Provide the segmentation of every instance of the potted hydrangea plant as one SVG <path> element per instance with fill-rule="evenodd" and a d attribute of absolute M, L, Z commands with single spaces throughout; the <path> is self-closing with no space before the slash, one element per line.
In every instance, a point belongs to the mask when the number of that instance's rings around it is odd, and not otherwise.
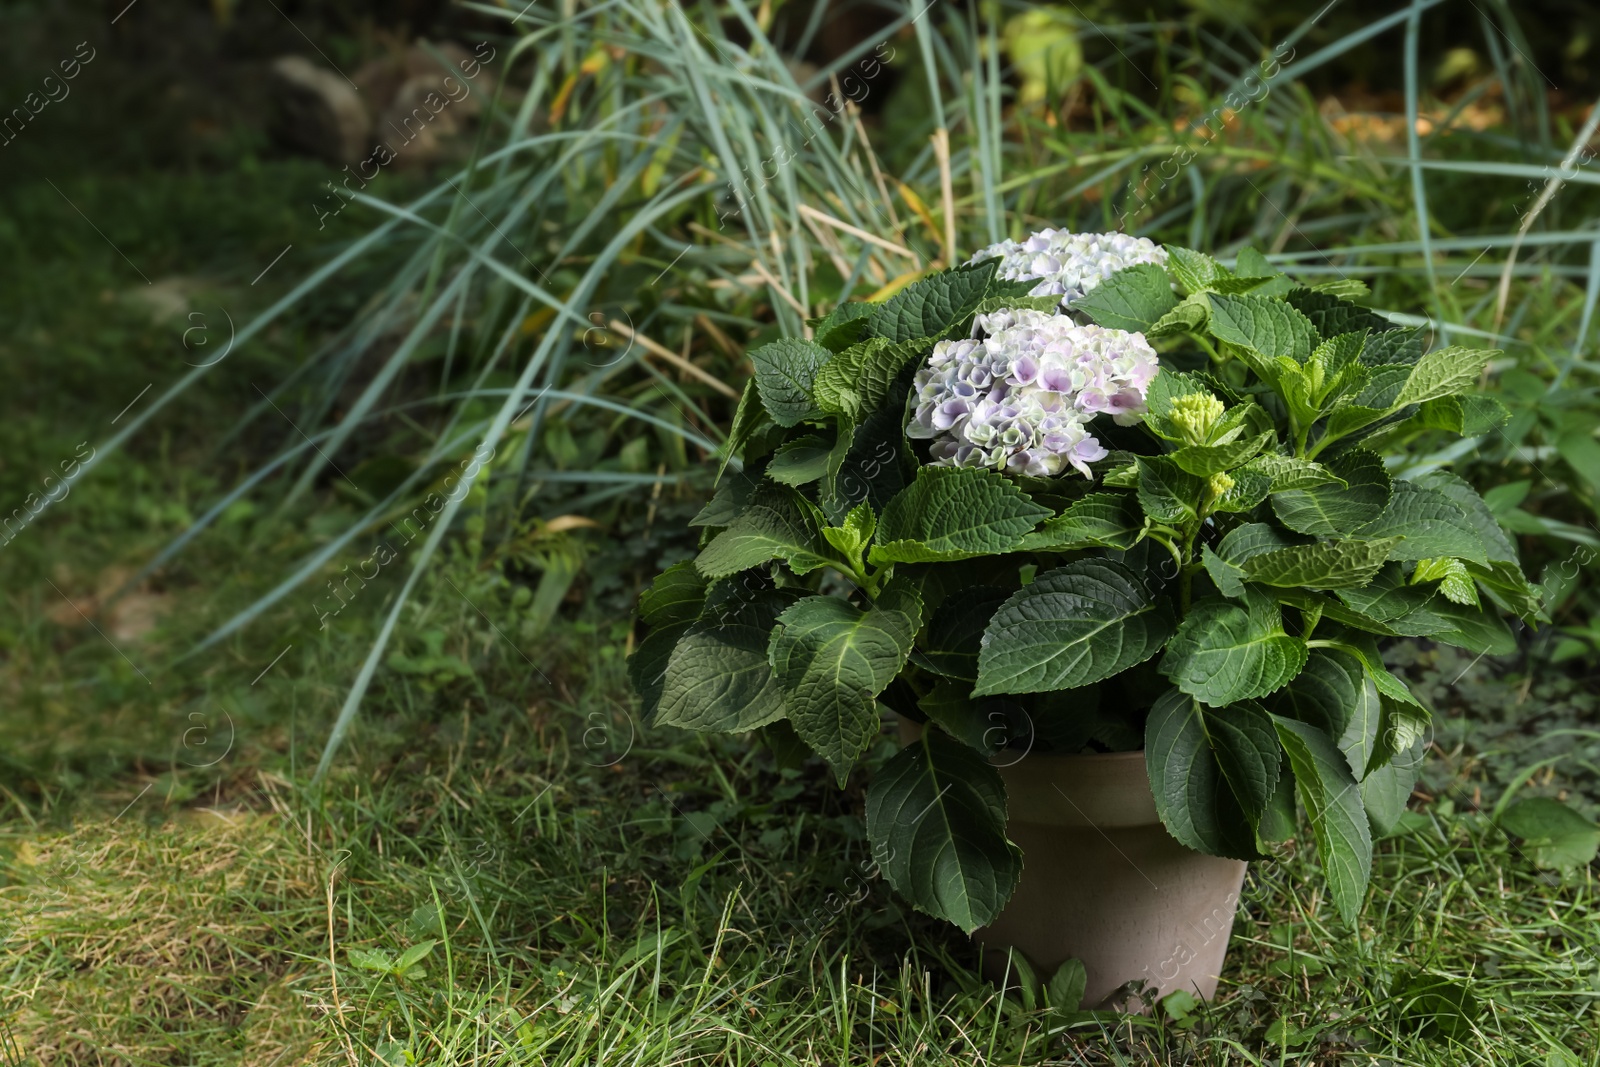
<path fill-rule="evenodd" d="M 1385 462 L 1421 430 L 1482 434 L 1506 418 L 1503 406 L 1474 391 L 1493 351 L 1453 346 L 1426 350 L 1423 337 L 1359 306 L 1360 283 L 1299 286 L 1247 248 L 1229 271 L 1208 255 L 1121 235 L 1044 231 L 918 281 L 881 303 L 845 303 L 797 337 L 761 346 L 731 430 L 727 465 L 714 497 L 694 521 L 705 530 L 699 555 L 664 572 L 639 601 L 648 632 L 629 668 L 652 721 L 699 730 L 764 732 L 773 741 L 804 743 L 844 780 L 895 713 L 908 744 L 873 776 L 865 806 L 876 866 L 911 904 L 1047 968 L 1076 957 L 1086 970 L 1085 1002 L 1096 1005 L 1125 983 L 1213 992 L 1247 861 L 1292 834 L 1303 808 L 1333 903 L 1352 922 L 1366 894 L 1374 837 L 1394 826 L 1410 793 L 1429 713 L 1379 659 L 1378 640 L 1408 634 L 1488 653 L 1515 647 L 1505 616 L 1537 617 L 1541 606 L 1512 545 L 1475 491 L 1453 474 Z"/>

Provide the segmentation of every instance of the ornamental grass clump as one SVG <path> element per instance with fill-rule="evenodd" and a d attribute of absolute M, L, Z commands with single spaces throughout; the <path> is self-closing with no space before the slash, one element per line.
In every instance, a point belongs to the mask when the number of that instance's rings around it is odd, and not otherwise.
<path fill-rule="evenodd" d="M 1380 660 L 1378 641 L 1406 634 L 1493 654 L 1516 647 L 1505 617 L 1538 618 L 1541 606 L 1510 541 L 1472 487 L 1443 469 L 1396 477 L 1384 460 L 1422 432 L 1485 433 L 1507 417 L 1503 406 L 1473 391 L 1493 351 L 1451 346 L 1426 351 L 1421 331 L 1401 328 L 1353 301 L 1365 290 L 1348 282 L 1302 287 L 1247 249 L 1230 271 L 1202 253 L 1122 237 L 1047 232 L 913 284 L 882 303 L 845 303 L 797 337 L 761 346 L 730 434 L 729 467 L 696 523 L 705 531 L 698 556 L 665 571 L 639 601 L 649 631 L 629 669 L 653 721 L 697 730 L 760 730 L 774 746 L 807 746 L 843 780 L 882 732 L 887 712 L 925 725 L 918 739 L 880 768 L 866 794 L 873 856 L 893 886 L 916 906 L 972 930 L 992 920 L 1015 888 L 1023 858 L 1006 837 L 1005 788 L 990 756 L 1143 750 L 1160 818 L 1175 839 L 1201 852 L 1250 860 L 1294 831 L 1297 805 L 1306 811 L 1331 896 L 1348 921 L 1361 910 L 1375 837 L 1396 824 L 1411 790 L 1430 713 Z"/>

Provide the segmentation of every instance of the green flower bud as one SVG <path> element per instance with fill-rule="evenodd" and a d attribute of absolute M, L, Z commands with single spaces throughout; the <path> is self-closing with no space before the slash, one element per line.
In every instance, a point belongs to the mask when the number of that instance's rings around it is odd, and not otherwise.
<path fill-rule="evenodd" d="M 1192 445 L 1208 444 L 1211 432 L 1225 411 L 1224 403 L 1209 393 L 1195 393 L 1181 396 L 1172 401 L 1169 418 L 1182 435 L 1185 444 Z"/>
<path fill-rule="evenodd" d="M 1218 498 L 1235 486 L 1235 480 L 1225 473 L 1218 473 L 1211 476 L 1208 481 L 1208 485 L 1212 498 Z"/>

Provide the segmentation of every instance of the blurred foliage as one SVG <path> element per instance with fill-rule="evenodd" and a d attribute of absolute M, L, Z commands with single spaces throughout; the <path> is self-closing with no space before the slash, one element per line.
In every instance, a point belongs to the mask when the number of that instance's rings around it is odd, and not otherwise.
<path fill-rule="evenodd" d="M 253 580 L 206 609 L 213 630 L 265 610 L 241 590 L 303 598 L 367 553 L 368 534 L 412 510 L 510 405 L 484 494 L 452 517 L 448 546 L 494 577 L 493 605 L 550 622 L 623 618 L 643 578 L 694 551 L 682 529 L 715 475 L 711 457 L 748 368 L 743 353 L 782 320 L 904 284 L 909 273 L 1042 226 L 1119 228 L 1228 255 L 1251 243 L 1305 279 L 1365 281 L 1374 307 L 1490 337 L 1508 353 L 1485 380 L 1516 412 L 1506 429 L 1458 448 L 1425 433 L 1410 442 L 1416 470 L 1448 465 L 1480 486 L 1551 591 L 1557 628 L 1527 641 L 1528 669 L 1581 671 L 1594 653 L 1600 469 L 1592 313 L 1600 287 L 1589 229 L 1600 191 L 1574 179 L 1537 214 L 1512 266 L 1503 308 L 1499 281 L 1518 230 L 1585 117 L 1574 96 L 1588 47 L 1583 13 L 1560 48 L 1562 90 L 1540 77 L 1555 70 L 1542 8 L 1491 3 L 1464 19 L 1450 2 L 1424 8 L 1411 38 L 1401 8 L 1374 3 L 1310 4 L 1160 3 L 1134 17 L 1115 5 L 987 5 L 913 20 L 915 10 L 787 3 L 741 13 L 732 3 L 695 8 L 696 31 L 633 6 L 559 22 L 547 11 L 418 13 L 407 31 L 480 35 L 499 48 L 506 93 L 464 150 L 478 153 L 465 169 L 385 174 L 324 232 L 312 207 L 332 168 L 286 157 L 266 139 L 247 82 L 272 53 L 305 50 L 300 24 L 343 66 L 392 47 L 360 5 L 274 12 L 194 2 L 96 31 L 103 52 L 56 114 L 10 146 L 0 243 L 18 269 L 0 301 L 13 327 L 0 350 L 20 371 L 12 400 L 41 418 L 6 420 L 0 486 L 17 502 L 82 442 L 98 448 L 201 360 L 182 343 L 198 312 L 220 344 L 219 310 L 255 333 L 189 393 L 182 393 L 35 531 L 90 537 L 139 529 L 118 557 L 135 571 L 176 536 L 194 539 L 161 559 L 161 582 L 205 572 L 184 553 L 228 549 L 277 560 L 301 591 Z M 33 59 L 73 36 L 83 10 L 71 5 L 19 18 L 3 82 L 26 92 Z M 1297 77 L 1236 108 L 1227 95 L 1277 54 Z M 12 556 L 39 574 L 58 545 L 44 536 L 17 540 Z M 763 27 L 814 66 L 791 71 L 752 35 Z M 333 253 L 349 261 L 304 283 L 287 306 L 253 318 Z M 1425 171 L 1420 197 L 1407 162 L 1408 156 L 1464 169 Z M 950 215 L 936 134 L 950 136 Z M 817 219 L 818 212 L 872 234 L 878 245 Z M 1408 68 L 1419 86 L 1412 123 L 1403 89 Z M 709 111 L 694 79 L 720 86 Z M 722 81 L 735 66 L 767 82 Z M 359 610 L 397 610 L 374 595 Z M 251 281 L 288 247 L 260 287 Z"/>

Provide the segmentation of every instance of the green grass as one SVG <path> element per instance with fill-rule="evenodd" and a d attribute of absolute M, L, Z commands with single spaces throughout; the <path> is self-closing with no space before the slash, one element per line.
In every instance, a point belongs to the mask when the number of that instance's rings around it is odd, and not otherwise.
<path fill-rule="evenodd" d="M 764 751 L 732 740 L 714 745 L 642 729 L 626 713 L 615 645 L 564 629 L 551 653 L 578 667 L 526 701 L 462 699 L 477 685 L 507 693 L 516 672 L 473 654 L 474 679 L 449 683 L 434 708 L 369 717 L 321 795 L 298 787 L 321 730 L 299 718 L 296 738 L 240 723 L 238 742 L 215 771 L 192 771 L 193 747 L 170 766 L 101 781 L 64 804 L 50 775 L 36 779 L 40 800 L 6 808 L 1 1008 L 17 1047 L 47 1063 L 262 1063 L 288 1049 L 287 1063 L 414 1062 L 441 1064 L 720 1063 L 1597 1063 L 1595 1003 L 1600 996 L 1600 917 L 1592 874 L 1538 871 L 1484 816 L 1434 803 L 1381 847 L 1373 893 L 1359 929 L 1344 926 L 1324 897 L 1307 847 L 1254 866 L 1217 1002 L 1183 1017 L 1081 1019 L 1069 1027 L 975 977 L 973 948 L 941 925 L 909 912 L 879 883 L 860 893 L 846 880 L 866 851 L 853 794 L 837 795 L 821 765 L 780 771 Z M 353 952 L 400 952 L 436 940 L 418 972 L 399 978 L 355 965 Z M 1465 987 L 1481 1008 L 1466 1014 L 1418 999 L 1417 976 Z M 1447 796 L 1465 801 L 1472 783 L 1461 779 Z"/>

